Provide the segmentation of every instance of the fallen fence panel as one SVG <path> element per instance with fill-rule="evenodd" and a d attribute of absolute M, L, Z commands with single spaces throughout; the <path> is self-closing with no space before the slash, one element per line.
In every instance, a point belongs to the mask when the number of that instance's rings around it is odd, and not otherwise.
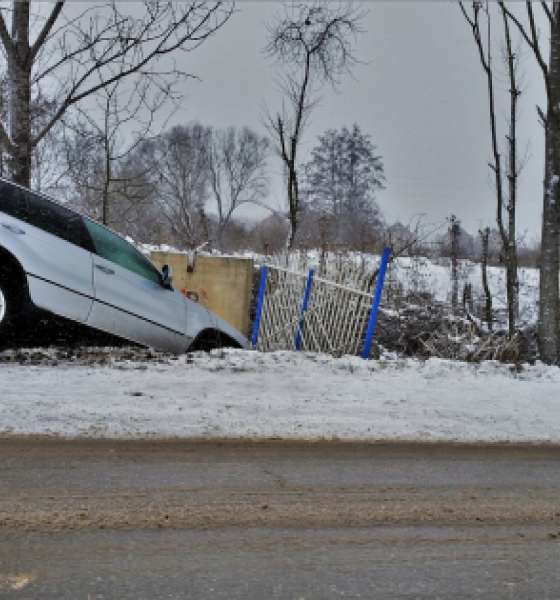
<path fill-rule="evenodd" d="M 332 281 L 315 273 L 314 269 L 310 269 L 307 274 L 278 265 L 266 265 L 266 270 L 261 270 L 257 308 L 252 337 L 253 347 L 262 351 L 285 350 L 302 350 L 340 355 L 347 354 L 366 356 L 370 354 L 381 297 L 381 293 L 390 254 L 387 248 L 381 263 L 375 295 L 370 294 L 371 281 L 355 267 L 348 272 L 343 264 L 337 273 L 329 272 L 336 280 Z"/>

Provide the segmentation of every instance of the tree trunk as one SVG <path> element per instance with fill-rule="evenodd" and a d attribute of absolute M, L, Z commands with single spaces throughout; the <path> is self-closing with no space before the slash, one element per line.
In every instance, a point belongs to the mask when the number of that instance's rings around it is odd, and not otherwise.
<path fill-rule="evenodd" d="M 10 134 L 14 147 L 9 160 L 11 179 L 15 182 L 26 187 L 30 187 L 31 177 L 31 121 L 30 117 L 31 89 L 31 68 L 29 40 L 29 27 L 30 7 L 28 1 L 14 0 L 12 4 L 12 37 L 14 44 L 14 53 L 8 53 L 8 76 L 10 89 L 9 94 Z"/>
<path fill-rule="evenodd" d="M 508 334 L 512 337 L 515 333 L 519 310 L 519 304 L 518 300 L 519 286 L 517 270 L 518 261 L 517 256 L 516 240 L 512 235 L 511 229 L 509 235 L 509 244 L 507 249 L 505 258 L 506 262 L 506 290 L 508 317 Z"/>
<path fill-rule="evenodd" d="M 101 221 L 103 225 L 108 226 L 109 224 L 109 182 L 105 180 L 102 192 L 102 202 Z"/>
<path fill-rule="evenodd" d="M 290 232 L 288 240 L 288 250 L 292 250 L 294 247 L 296 237 L 298 222 L 299 202 L 298 193 L 297 174 L 291 164 L 289 165 L 288 184 L 289 213 L 290 217 Z"/>
<path fill-rule="evenodd" d="M 459 226 L 454 215 L 451 218 L 451 226 L 450 230 L 451 242 L 451 265 L 452 287 L 452 295 L 451 299 L 453 316 L 458 314 L 459 294 L 458 256 L 458 240 Z"/>
<path fill-rule="evenodd" d="M 520 93 L 517 84 L 515 54 L 512 45 L 508 19 L 503 5 L 501 6 L 502 12 L 506 45 L 510 93 L 510 115 L 508 143 L 508 182 L 509 186 L 507 210 L 508 224 L 503 247 L 506 264 L 506 286 L 508 317 L 508 332 L 510 336 L 514 335 L 519 310 L 518 295 L 519 291 L 516 228 L 517 176 L 517 106 Z"/>
<path fill-rule="evenodd" d="M 560 313 L 559 292 L 559 247 L 560 211 L 559 207 L 560 193 L 560 166 L 559 162 L 560 152 L 560 118 L 558 106 L 560 99 L 560 20 L 556 5 L 554 11 L 555 15 L 551 28 L 551 43 L 549 70 L 550 92 L 545 127 L 545 169 L 543 202 L 542 245 L 540 275 L 540 294 L 538 330 L 540 356 L 543 361 L 549 364 L 558 364 L 559 337 L 560 333 L 559 322 Z"/>
<path fill-rule="evenodd" d="M 541 253 L 540 280 L 539 327 L 539 347 L 541 359 L 548 364 L 556 364 L 558 360 L 558 343 L 559 329 L 558 325 L 559 309 L 559 233 L 558 212 L 559 180 L 557 159 L 560 142 L 560 133 L 553 117 L 550 113 L 546 122 L 545 142 L 545 150 L 546 154 L 544 188 Z"/>
<path fill-rule="evenodd" d="M 101 213 L 103 225 L 108 226 L 110 217 L 109 213 L 110 195 L 110 191 L 112 175 L 110 152 L 108 146 L 107 136 L 105 139 L 105 168 L 102 195 L 102 209 Z"/>
<path fill-rule="evenodd" d="M 480 233 L 482 244 L 481 269 L 482 279 L 482 283 L 485 296 L 485 304 L 484 313 L 489 331 L 492 331 L 493 327 L 492 302 L 492 298 L 488 282 L 487 269 L 489 250 L 489 237 L 490 231 L 488 227 Z"/>

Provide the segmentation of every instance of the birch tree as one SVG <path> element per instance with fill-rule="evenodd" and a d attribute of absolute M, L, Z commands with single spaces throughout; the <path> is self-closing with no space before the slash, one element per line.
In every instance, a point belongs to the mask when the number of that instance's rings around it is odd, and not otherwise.
<path fill-rule="evenodd" d="M 0 143 L 8 156 L 10 175 L 14 181 L 25 186 L 30 186 L 32 152 L 41 141 L 59 122 L 69 109 L 93 94 L 123 79 L 136 75 L 153 80 L 155 84 L 165 86 L 168 81 L 189 75 L 176 67 L 172 60 L 175 54 L 194 50 L 223 26 L 233 12 L 233 4 L 220 1 L 206 2 L 193 0 L 179 3 L 156 0 L 145 0 L 140 3 L 109 1 L 101 5 L 88 6 L 62 1 L 51 4 L 34 3 L 39 14 L 45 13 L 38 27 L 32 24 L 30 0 L 12 0 L 7 8 L 0 8 L 0 41 L 7 59 L 9 88 L 7 112 L 7 122 L 0 122 Z M 33 131 L 31 125 L 33 100 L 40 93 L 46 93 L 53 104 L 51 116 L 38 131 Z M 10 28 L 5 17 L 11 17 Z"/>

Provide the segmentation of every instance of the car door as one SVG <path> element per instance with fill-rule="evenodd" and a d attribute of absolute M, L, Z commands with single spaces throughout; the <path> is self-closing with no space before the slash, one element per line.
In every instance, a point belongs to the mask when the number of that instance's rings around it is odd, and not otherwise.
<path fill-rule="evenodd" d="M 163 286 L 159 271 L 133 246 L 120 237 L 101 225 L 89 219 L 84 219 L 86 227 L 92 239 L 94 248 L 93 263 L 95 300 L 88 322 L 91 326 L 159 349 L 173 351 L 184 351 L 186 346 L 187 316 L 186 302 L 180 294 Z"/>
<path fill-rule="evenodd" d="M 31 298 L 36 305 L 59 315 L 81 322 L 86 322 L 93 303 L 93 284 L 92 259 L 90 240 L 80 215 L 35 193 L 5 182 L 0 182 L 0 202 L 0 225 L 6 234 L 17 238 L 20 258 L 27 273 Z"/>

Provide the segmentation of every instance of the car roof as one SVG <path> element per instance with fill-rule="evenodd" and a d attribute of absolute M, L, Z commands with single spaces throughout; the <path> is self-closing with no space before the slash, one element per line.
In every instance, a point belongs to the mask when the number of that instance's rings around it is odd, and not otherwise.
<path fill-rule="evenodd" d="M 42 192 L 31 189 L 0 176 L 0 182 L 7 184 L 40 197 L 48 202 L 52 203 L 78 215 L 83 218 L 89 220 L 106 229 L 126 242 L 136 248 L 136 246 L 128 241 L 124 236 L 81 211 L 67 205 L 49 196 Z"/>

